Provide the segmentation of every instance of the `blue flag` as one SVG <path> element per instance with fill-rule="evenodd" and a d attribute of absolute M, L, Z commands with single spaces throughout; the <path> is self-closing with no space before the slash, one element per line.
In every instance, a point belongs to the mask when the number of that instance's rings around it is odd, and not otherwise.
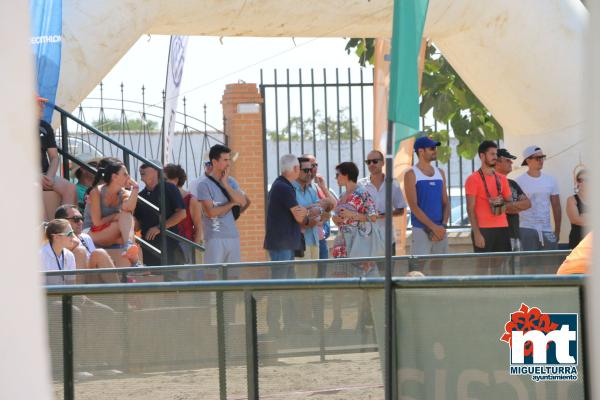
<path fill-rule="evenodd" d="M 42 97 L 48 99 L 48 104 L 52 105 L 55 103 L 60 71 L 62 39 L 62 0 L 30 0 L 31 14 L 31 21 L 32 35 L 31 39 L 35 60 L 37 83 L 37 94 Z M 43 119 L 50 122 L 52 115 L 53 107 L 46 107 L 44 114 Z"/>

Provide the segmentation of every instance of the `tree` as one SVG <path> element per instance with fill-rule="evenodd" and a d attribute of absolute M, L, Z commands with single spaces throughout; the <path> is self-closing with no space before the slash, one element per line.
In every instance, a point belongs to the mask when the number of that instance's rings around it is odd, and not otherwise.
<path fill-rule="evenodd" d="M 132 131 L 142 131 L 144 130 L 153 131 L 157 130 L 158 122 L 150 120 L 135 119 L 127 120 L 126 124 L 122 124 L 121 120 L 116 118 L 110 118 L 112 119 L 97 120 L 93 121 L 91 125 L 101 131 L 120 131 L 124 129 Z"/>
<path fill-rule="evenodd" d="M 299 141 L 302 137 L 306 140 L 313 140 L 314 130 L 316 130 L 316 140 L 323 140 L 327 137 L 330 140 L 338 140 L 338 135 L 340 140 L 358 140 L 361 136 L 361 131 L 352 120 L 348 117 L 348 108 L 344 108 L 339 111 L 339 128 L 338 125 L 337 115 L 328 115 L 326 119 L 322 117 L 320 110 L 315 111 L 315 119 L 311 118 L 306 118 L 302 121 L 299 116 L 290 118 L 289 125 L 281 129 L 278 135 L 273 129 L 267 132 L 268 136 L 271 141 L 276 141 L 278 137 L 280 141 L 286 141 L 290 139 L 290 132 L 292 141 Z"/>
<path fill-rule="evenodd" d="M 484 140 L 499 140 L 503 138 L 503 131 L 500 125 L 460 77 L 445 58 L 437 50 L 433 45 L 427 45 L 424 69 L 422 79 L 420 113 L 423 117 L 430 113 L 437 122 L 450 125 L 455 138 L 458 140 L 457 153 L 464 158 L 473 159 L 477 154 L 478 145 Z M 361 66 L 374 63 L 374 40 L 353 38 L 347 42 L 346 50 L 349 54 L 353 49 L 358 57 Z M 438 152 L 438 159 L 443 162 L 447 162 L 450 156 L 451 150 L 448 146 L 450 136 L 448 129 L 440 129 L 436 130 L 431 126 L 425 126 L 424 130 L 434 138 L 443 143 Z"/>

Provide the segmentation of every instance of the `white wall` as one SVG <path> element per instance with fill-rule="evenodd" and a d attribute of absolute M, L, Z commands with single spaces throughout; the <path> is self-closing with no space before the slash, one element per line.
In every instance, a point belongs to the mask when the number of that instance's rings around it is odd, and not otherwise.
<path fill-rule="evenodd" d="M 1 175 L 5 194 L 0 197 L 0 206 L 3 228 L 0 234 L 0 252 L 2 256 L 0 287 L 0 361 L 0 399 L 35 399 L 43 400 L 51 398 L 46 317 L 38 250 L 40 241 L 38 235 L 41 218 L 40 189 L 33 184 L 39 180 L 39 141 L 36 126 L 37 110 L 34 106 L 34 78 L 31 52 L 28 2 L 12 2 L 2 1 L 0 5 L 0 35 L 3 39 L 0 88 L 0 125 L 2 129 L 0 136 L 0 147 L 3 151 Z"/>

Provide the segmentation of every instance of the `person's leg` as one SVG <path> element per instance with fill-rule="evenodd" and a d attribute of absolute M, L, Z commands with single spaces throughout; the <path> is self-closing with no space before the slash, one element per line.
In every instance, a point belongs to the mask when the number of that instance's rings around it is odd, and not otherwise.
<path fill-rule="evenodd" d="M 557 250 L 558 246 L 558 239 L 554 233 L 555 232 L 542 232 L 543 237 L 544 241 L 543 245 L 541 246 L 541 250 Z"/>
<path fill-rule="evenodd" d="M 528 228 L 520 228 L 520 234 L 521 244 L 523 251 L 536 251 L 541 249 L 541 245 L 538 232 L 536 230 Z"/>
<path fill-rule="evenodd" d="M 134 227 L 134 220 L 133 215 L 129 212 L 123 212 L 123 211 L 119 213 L 117 222 L 118 224 L 122 242 L 126 245 L 129 243 L 133 245 Z"/>
<path fill-rule="evenodd" d="M 75 258 L 75 264 L 77 269 L 88 269 L 88 263 L 87 250 L 81 245 L 72 250 L 72 252 Z M 78 285 L 86 282 L 86 275 L 81 275 L 77 274 L 79 275 L 75 275 L 75 281 Z"/>
<path fill-rule="evenodd" d="M 114 262 L 109 255 L 104 249 L 95 249 L 90 255 L 88 263 L 88 268 L 92 269 L 105 268 L 115 268 Z M 107 274 L 93 275 L 89 275 L 86 283 L 116 283 L 120 282 L 119 274 Z"/>
<path fill-rule="evenodd" d="M 94 231 L 90 230 L 89 234 L 93 241 L 96 246 L 105 247 L 111 246 L 117 244 L 123 244 L 121 236 L 120 229 L 118 222 L 114 221 L 105 228 L 100 231 Z"/>
<path fill-rule="evenodd" d="M 272 292 L 267 297 L 267 324 L 270 334 L 279 334 L 281 330 L 280 325 L 280 319 L 282 311 L 282 298 L 280 294 L 276 292 Z M 293 252 L 290 250 L 268 250 L 271 261 L 284 261 L 293 258 Z M 285 279 L 288 275 L 288 266 L 280 266 L 278 267 L 272 267 L 271 272 L 271 279 Z"/>
<path fill-rule="evenodd" d="M 319 241 L 319 259 L 322 260 L 328 259 L 329 255 L 329 253 L 327 243 L 327 239 L 322 239 L 320 240 Z M 318 275 L 316 275 L 320 278 L 324 278 L 326 277 L 327 269 L 326 270 L 327 265 L 325 264 L 319 264 L 318 269 Z"/>
<path fill-rule="evenodd" d="M 77 205 L 78 203 L 76 186 L 65 179 L 61 177 L 57 176 L 54 179 L 54 183 L 53 190 L 61 196 L 61 204 L 70 204 Z"/>
<path fill-rule="evenodd" d="M 295 298 L 294 306 L 297 312 L 298 323 L 309 326 L 313 321 L 313 306 L 314 308 L 313 294 L 302 289 Z M 309 279 L 316 278 L 317 274 L 317 267 L 313 264 L 298 264 L 293 267 L 294 269 L 296 278 L 301 279 Z M 319 247 L 316 245 L 307 245 L 303 257 L 296 257 L 295 260 L 313 260 L 318 259 L 319 253 Z"/>
<path fill-rule="evenodd" d="M 435 241 L 431 242 L 431 254 L 444 254 L 448 253 L 448 235 L 446 235 L 444 239 L 440 241 Z M 444 275 L 444 263 L 443 259 L 438 259 L 434 260 L 430 260 L 429 265 L 430 275 Z"/>

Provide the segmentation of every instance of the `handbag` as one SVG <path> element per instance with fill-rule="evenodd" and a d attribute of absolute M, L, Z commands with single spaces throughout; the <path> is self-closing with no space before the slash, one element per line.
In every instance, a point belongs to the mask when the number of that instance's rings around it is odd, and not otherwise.
<path fill-rule="evenodd" d="M 363 223 L 362 227 L 353 231 L 352 235 L 347 235 L 346 240 L 348 257 L 354 258 L 357 257 L 377 257 L 385 255 L 385 238 L 381 228 L 376 222 L 367 221 Z"/>
<path fill-rule="evenodd" d="M 217 185 L 229 202 L 231 202 L 231 198 L 229 194 L 225 188 L 215 179 L 211 176 L 207 175 L 208 179 L 209 179 Z M 236 205 L 231 208 L 232 215 L 233 213 L 234 220 L 236 220 L 240 217 L 241 211 L 241 207 L 238 205 Z"/>

